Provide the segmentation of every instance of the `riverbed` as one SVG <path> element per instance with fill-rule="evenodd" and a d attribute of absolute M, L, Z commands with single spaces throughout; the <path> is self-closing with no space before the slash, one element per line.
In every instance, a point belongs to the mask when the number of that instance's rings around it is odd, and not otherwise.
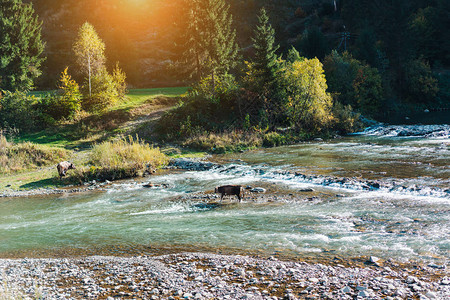
<path fill-rule="evenodd" d="M 213 163 L 201 170 L 167 170 L 143 179 L 117 182 L 109 185 L 102 191 L 0 199 L 0 256 L 22 256 L 40 252 L 43 256 L 59 253 L 74 253 L 94 249 L 111 255 L 110 249 L 126 252 L 136 248 L 136 254 L 151 254 L 158 249 L 203 250 L 212 252 L 278 255 L 289 257 L 355 257 L 372 255 L 386 259 L 392 258 L 401 261 L 417 261 L 442 265 L 448 262 L 450 247 L 450 142 L 448 126 L 384 126 L 371 128 L 362 133 L 329 141 L 317 141 L 296 145 L 209 157 Z M 247 195 L 241 203 L 229 197 L 219 204 L 213 188 L 223 183 L 265 188 L 265 193 L 258 194 L 247 191 Z"/>

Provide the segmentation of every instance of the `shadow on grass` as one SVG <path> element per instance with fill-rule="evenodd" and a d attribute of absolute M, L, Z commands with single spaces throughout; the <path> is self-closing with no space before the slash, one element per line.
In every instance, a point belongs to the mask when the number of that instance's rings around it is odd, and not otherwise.
<path fill-rule="evenodd" d="M 149 98 L 138 105 L 127 105 L 104 112 L 87 116 L 78 121 L 59 125 L 51 126 L 47 129 L 19 136 L 15 142 L 30 142 L 64 147 L 65 149 L 88 148 L 94 143 L 98 143 L 117 133 L 116 131 L 125 123 L 133 120 L 149 113 L 144 110 L 140 110 L 139 107 L 144 106 L 145 103 L 154 105 L 173 106 L 178 102 L 178 96 L 187 88 L 168 88 L 166 89 L 136 90 L 132 92 L 137 95 L 142 94 L 150 97 L 153 93 L 157 94 L 164 93 L 174 93 L 171 97 L 165 95 Z"/>
<path fill-rule="evenodd" d="M 68 184 L 69 184 L 69 182 L 64 180 L 60 181 L 59 178 L 54 177 L 56 178 L 49 178 L 40 180 L 33 182 L 27 183 L 25 184 L 20 186 L 21 189 L 30 189 L 49 188 L 59 188 L 63 187 Z"/>
<path fill-rule="evenodd" d="M 91 115 L 75 123 L 65 124 L 57 126 L 38 132 L 23 135 L 17 140 L 20 142 L 31 142 L 39 144 L 47 144 L 60 145 L 68 149 L 89 147 L 93 143 L 98 142 L 98 140 L 94 140 L 87 142 L 80 142 L 80 140 L 87 139 L 100 133 L 104 133 L 111 132 L 120 127 L 120 125 L 132 119 L 132 115 L 128 109 L 118 109 L 99 115 Z"/>

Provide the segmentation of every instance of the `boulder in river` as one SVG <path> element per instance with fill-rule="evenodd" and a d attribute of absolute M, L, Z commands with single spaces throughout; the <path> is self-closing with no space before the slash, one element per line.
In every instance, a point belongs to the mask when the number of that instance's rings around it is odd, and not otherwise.
<path fill-rule="evenodd" d="M 250 192 L 255 193 L 265 193 L 266 191 L 267 190 L 261 187 L 254 187 L 256 188 L 252 188 L 250 191 Z"/>

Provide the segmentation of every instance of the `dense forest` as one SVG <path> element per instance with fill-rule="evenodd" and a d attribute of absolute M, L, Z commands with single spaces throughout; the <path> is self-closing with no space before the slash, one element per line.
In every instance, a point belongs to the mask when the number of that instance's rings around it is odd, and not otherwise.
<path fill-rule="evenodd" d="M 244 56 L 251 55 L 251 37 L 260 7 L 265 6 L 275 29 L 277 42 L 281 45 L 279 54 L 286 53 L 292 45 L 303 55 L 309 58 L 317 57 L 321 60 L 334 49 L 341 51 L 347 50 L 356 58 L 381 71 L 390 96 L 421 102 L 436 94 L 429 91 L 417 90 L 417 81 L 428 75 L 445 82 L 446 70 L 450 63 L 450 39 L 448 30 L 450 19 L 450 3 L 444 0 L 397 0 L 357 1 L 347 0 L 335 1 L 329 0 L 321 1 L 231 0 L 230 3 L 239 46 Z M 110 1 L 34 0 L 33 5 L 43 23 L 43 38 L 46 42 L 44 72 L 39 81 L 38 88 L 53 88 L 58 75 L 72 60 L 71 46 L 80 25 L 86 21 L 92 23 L 106 44 L 106 55 L 112 66 L 118 60 L 127 74 L 129 83 L 135 86 L 164 85 L 177 85 L 182 78 L 176 78 L 176 71 L 168 72 L 166 68 L 181 55 L 176 43 L 182 29 L 178 26 L 187 18 L 187 5 L 182 0 L 168 1 L 132 1 L 114 0 Z M 448 96 L 448 87 L 440 85 L 441 97 Z"/>
<path fill-rule="evenodd" d="M 214 131 L 232 127 L 268 129 L 279 127 L 293 126 L 311 131 L 321 131 L 330 124 L 336 124 L 335 129 L 345 132 L 352 131 L 354 121 L 351 115 L 354 111 L 379 120 L 387 120 L 397 113 L 417 110 L 448 109 L 450 96 L 450 44 L 449 40 L 450 4 L 445 0 L 292 0 L 287 1 L 269 0 L 190 1 L 182 0 L 167 1 L 121 0 L 32 0 L 23 3 L 31 3 L 37 19 L 31 20 L 37 24 L 41 22 L 41 43 L 36 49 L 42 53 L 42 60 L 30 65 L 41 66 L 33 86 L 37 90 L 51 90 L 73 81 L 84 85 L 85 75 L 77 64 L 77 57 L 74 53 L 74 43 L 82 25 L 88 22 L 104 44 L 104 68 L 112 73 L 103 73 L 103 79 L 112 83 L 114 73 L 124 83 L 125 75 L 128 87 L 193 86 L 192 99 L 201 96 L 219 101 L 202 102 L 208 103 L 210 119 L 186 117 L 190 110 L 195 110 L 195 103 L 180 109 L 179 124 L 169 128 L 179 132 L 184 125 L 206 127 Z M 202 10 L 209 11 L 207 5 L 217 6 L 217 15 L 223 19 L 224 24 L 202 23 Z M 321 91 L 312 91 L 310 95 L 303 95 L 310 86 L 294 87 L 293 83 L 312 78 L 328 93 L 320 96 Z M 203 51 L 208 54 L 200 67 L 197 53 L 197 62 L 193 61 L 192 53 L 203 42 Z M 227 110 L 239 119 L 216 120 L 213 112 Z M 211 52 L 214 43 L 227 45 L 231 52 L 226 56 L 221 49 Z M 298 114 L 307 110 L 305 99 L 317 99 L 308 103 L 316 110 L 305 117 Z M 7 81 L 3 80 L 2 89 L 9 90 Z M 43 106 L 51 107 L 54 100 L 48 100 Z M 61 72 L 66 72 L 65 82 L 61 83 Z M 204 89 L 209 85 L 213 89 L 212 94 Z M 97 104 L 86 104 L 84 108 L 93 107 Z M 220 34 L 227 37 L 220 41 Z M 258 30 L 261 35 L 258 46 Z M 209 29 L 216 26 L 215 33 Z M 89 99 L 91 94 L 89 76 Z M 204 41 L 209 33 L 209 42 Z"/>

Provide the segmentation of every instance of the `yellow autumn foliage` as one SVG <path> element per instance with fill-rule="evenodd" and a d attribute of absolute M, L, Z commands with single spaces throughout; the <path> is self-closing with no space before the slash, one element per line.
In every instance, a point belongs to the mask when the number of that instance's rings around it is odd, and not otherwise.
<path fill-rule="evenodd" d="M 327 86 L 322 63 L 316 58 L 313 59 L 307 59 L 297 60 L 291 63 L 286 63 L 285 69 L 281 72 L 284 81 L 286 92 L 286 111 L 291 123 L 298 128 L 319 131 L 330 126 L 333 119 L 332 110 L 332 98 L 330 94 L 326 92 Z"/>

